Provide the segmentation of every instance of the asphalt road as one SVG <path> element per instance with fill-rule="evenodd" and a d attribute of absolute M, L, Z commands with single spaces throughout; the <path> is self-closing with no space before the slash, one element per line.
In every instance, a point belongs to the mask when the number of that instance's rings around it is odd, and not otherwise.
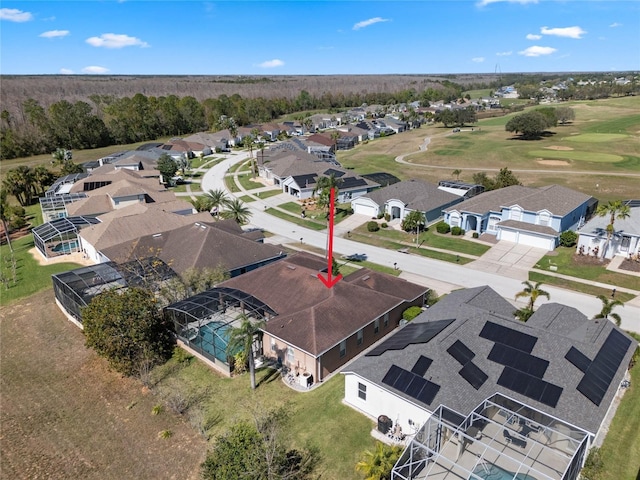
<path fill-rule="evenodd" d="M 505 298 L 518 306 L 524 306 L 524 301 L 514 302 L 515 294 L 522 290 L 522 284 L 517 280 L 486 272 L 471 269 L 464 266 L 404 253 L 364 244 L 336 236 L 334 240 L 334 253 L 348 255 L 356 253 L 367 255 L 367 260 L 382 265 L 392 267 L 397 263 L 397 268 L 407 273 L 419 276 L 424 281 L 418 282 L 434 289 L 438 293 L 457 288 L 465 288 L 488 285 Z M 282 244 L 306 244 L 325 250 L 327 242 L 327 232 L 310 230 L 265 213 L 265 202 L 260 200 L 247 204 L 252 213 L 250 227 L 262 228 L 276 235 L 275 241 Z M 593 296 L 545 285 L 544 289 L 550 293 L 550 300 L 541 297 L 536 304 L 537 308 L 545 302 L 552 302 L 572 306 L 590 318 L 600 311 L 602 305 L 599 299 Z M 204 174 L 201 184 L 203 192 L 212 189 L 226 189 L 223 179 L 229 167 L 238 162 L 248 158 L 248 152 L 231 153 L 229 158 L 218 164 Z M 616 310 L 622 318 L 622 328 L 628 330 L 640 333 L 640 304 L 634 302 Z"/>

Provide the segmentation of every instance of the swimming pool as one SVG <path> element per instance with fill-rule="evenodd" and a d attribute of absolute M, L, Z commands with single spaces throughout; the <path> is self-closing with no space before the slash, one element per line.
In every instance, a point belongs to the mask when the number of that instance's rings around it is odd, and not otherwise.
<path fill-rule="evenodd" d="M 67 254 L 78 249 L 78 240 L 70 240 L 72 241 L 67 241 L 59 243 L 52 248 L 53 253 L 54 252 Z"/>
<path fill-rule="evenodd" d="M 211 322 L 201 327 L 195 337 L 189 339 L 191 344 L 198 347 L 208 354 L 213 356 L 222 362 L 227 363 L 227 349 L 230 325 L 219 322 Z"/>
<path fill-rule="evenodd" d="M 536 477 L 527 474 L 519 473 L 517 475 L 513 472 L 508 471 L 493 464 L 486 463 L 483 465 L 480 464 L 474 469 L 473 473 L 484 480 L 537 480 Z"/>

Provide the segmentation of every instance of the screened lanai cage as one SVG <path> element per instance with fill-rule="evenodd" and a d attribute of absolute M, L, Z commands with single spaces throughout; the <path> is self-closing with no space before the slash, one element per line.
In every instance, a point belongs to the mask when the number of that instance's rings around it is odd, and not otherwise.
<path fill-rule="evenodd" d="M 230 374 L 230 367 L 227 357 L 227 349 L 230 331 L 241 324 L 240 316 L 245 315 L 254 321 L 268 320 L 277 314 L 268 305 L 256 298 L 240 290 L 223 287 L 217 287 L 172 304 L 164 309 L 166 317 L 173 322 L 174 328 L 179 340 L 186 346 L 196 352 L 226 373 Z M 254 351 L 261 351 L 261 344 L 254 345 Z"/>
<path fill-rule="evenodd" d="M 82 326 L 82 308 L 87 306 L 94 297 L 103 292 L 112 289 L 119 289 L 131 286 L 141 286 L 156 291 L 160 289 L 163 283 L 177 275 L 166 263 L 155 257 L 143 258 L 120 264 L 112 262 L 102 263 L 52 275 L 54 293 L 58 303 L 77 325 Z"/>
<path fill-rule="evenodd" d="M 71 217 L 58 218 L 36 227 L 32 231 L 35 245 L 42 255 L 46 258 L 52 258 L 58 256 L 82 251 L 81 243 L 78 234 L 79 230 L 84 227 L 100 223 L 100 220 L 94 217 L 84 216 L 75 216 Z"/>
<path fill-rule="evenodd" d="M 62 218 L 67 216 L 67 205 L 88 197 L 85 193 L 79 192 L 81 193 L 67 193 L 50 196 L 40 197 L 39 200 L 44 222 L 52 221 L 58 218 Z"/>

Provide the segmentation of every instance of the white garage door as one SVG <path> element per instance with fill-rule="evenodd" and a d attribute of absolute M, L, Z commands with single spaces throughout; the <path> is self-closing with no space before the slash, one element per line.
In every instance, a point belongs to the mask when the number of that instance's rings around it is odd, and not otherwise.
<path fill-rule="evenodd" d="M 555 246 L 555 241 L 545 236 L 537 236 L 537 235 L 525 232 L 517 232 L 517 231 L 501 229 L 500 232 L 499 239 L 523 245 L 550 250 L 553 250 Z"/>
<path fill-rule="evenodd" d="M 518 236 L 516 231 L 508 230 L 501 229 L 500 232 L 499 240 L 503 240 L 515 243 L 517 243 L 518 239 Z"/>
<path fill-rule="evenodd" d="M 371 217 L 376 217 L 378 213 L 377 208 L 373 206 L 365 204 L 361 204 L 354 201 L 352 204 L 355 214 L 360 214 L 365 215 Z"/>

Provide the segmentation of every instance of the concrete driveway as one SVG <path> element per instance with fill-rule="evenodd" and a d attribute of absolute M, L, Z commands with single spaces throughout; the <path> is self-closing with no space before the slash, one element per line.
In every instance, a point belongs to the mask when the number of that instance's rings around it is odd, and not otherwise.
<path fill-rule="evenodd" d="M 467 268 L 496 274 L 524 281 L 528 279 L 528 273 L 543 256 L 549 252 L 545 249 L 537 248 L 524 245 L 515 244 L 511 242 L 500 241 L 477 260 L 466 265 Z"/>

